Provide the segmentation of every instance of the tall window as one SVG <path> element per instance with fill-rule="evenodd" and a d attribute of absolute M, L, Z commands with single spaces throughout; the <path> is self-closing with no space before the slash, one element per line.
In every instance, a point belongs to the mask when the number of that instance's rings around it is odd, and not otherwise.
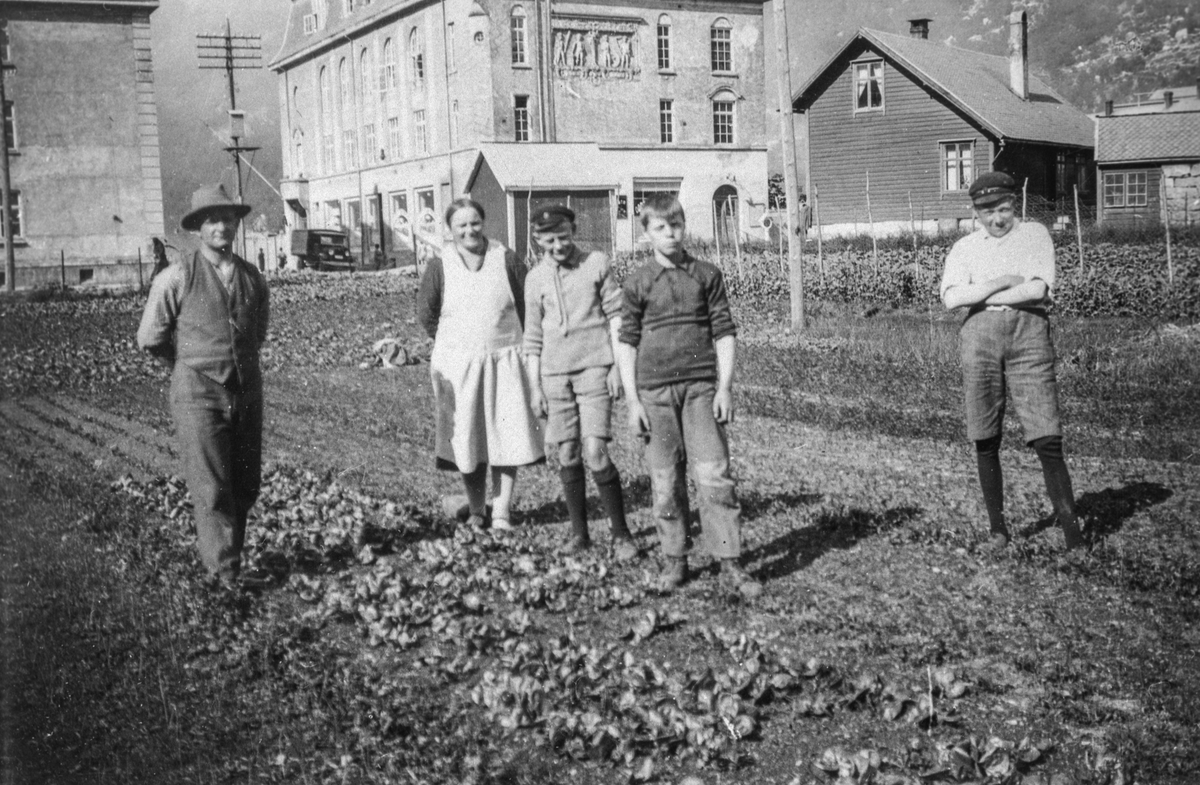
<path fill-rule="evenodd" d="M 1148 205 L 1148 176 L 1146 171 L 1139 172 L 1105 172 L 1103 181 L 1104 207 L 1143 207 Z"/>
<path fill-rule="evenodd" d="M 375 160 L 377 153 L 375 127 L 373 123 L 368 123 L 363 126 L 363 142 L 364 164 L 369 165 Z"/>
<path fill-rule="evenodd" d="M 345 169 L 355 169 L 359 167 L 356 133 L 352 129 L 343 131 L 343 161 Z"/>
<path fill-rule="evenodd" d="M 855 104 L 856 111 L 863 110 L 874 110 L 883 108 L 883 61 L 876 61 L 867 63 L 855 63 L 853 72 Z"/>
<path fill-rule="evenodd" d="M 396 69 L 397 65 L 395 48 L 391 38 L 385 40 L 383 47 L 383 58 L 384 62 L 383 73 L 382 86 L 384 90 L 393 90 L 396 86 Z"/>
<path fill-rule="evenodd" d="M 402 141 L 399 117 L 390 117 L 387 122 L 388 132 L 388 156 L 393 160 L 398 160 L 402 158 Z"/>
<path fill-rule="evenodd" d="M 942 185 L 943 191 L 966 191 L 974 178 L 973 169 L 973 142 L 953 142 L 940 145 L 944 176 Z"/>
<path fill-rule="evenodd" d="M 23 213 L 21 197 L 21 192 L 17 190 L 10 190 L 10 213 L 14 236 L 18 241 L 24 236 L 23 225 Z M 5 237 L 4 221 L 0 221 L 0 238 Z"/>
<path fill-rule="evenodd" d="M 722 97 L 714 99 L 712 103 L 713 121 L 713 140 L 715 144 L 733 144 L 735 140 L 735 101 L 726 94 Z"/>
<path fill-rule="evenodd" d="M 352 104 L 352 96 L 353 84 L 347 59 L 343 57 L 339 61 L 338 69 L 339 87 L 338 105 L 344 120 L 351 110 Z"/>
<path fill-rule="evenodd" d="M 9 150 L 15 150 L 18 145 L 18 141 L 16 133 L 15 112 L 14 102 L 10 101 L 5 101 L 3 108 L 3 121 L 5 137 Z"/>
<path fill-rule="evenodd" d="M 419 82 L 424 79 L 425 73 L 424 50 L 424 43 L 419 28 L 413 27 L 409 36 L 409 46 L 411 65 L 411 77 L 414 82 Z"/>
<path fill-rule="evenodd" d="M 327 130 L 332 127 L 333 107 L 332 94 L 332 90 L 328 68 L 323 66 L 319 72 L 319 103 L 318 112 L 323 128 Z"/>
<path fill-rule="evenodd" d="M 731 33 L 733 28 L 727 19 L 719 18 L 713 24 L 710 30 L 711 71 L 716 72 L 729 72 L 733 71 Z"/>
<path fill-rule="evenodd" d="M 426 119 L 426 114 L 424 110 L 416 110 L 414 113 L 414 152 L 418 154 L 428 153 Z"/>
<path fill-rule="evenodd" d="M 329 175 L 335 171 L 335 139 L 333 131 L 331 130 L 324 133 L 322 140 L 322 172 Z"/>
<path fill-rule="evenodd" d="M 659 17 L 657 28 L 657 64 L 659 70 L 671 70 L 671 21 L 668 15 L 664 14 Z"/>
<path fill-rule="evenodd" d="M 328 7 L 327 0 L 313 0 L 314 15 L 316 18 L 316 26 L 318 30 L 324 28 L 328 15 Z"/>
<path fill-rule="evenodd" d="M 303 133 L 298 130 L 293 135 L 294 156 L 293 161 L 293 176 L 297 178 L 303 177 L 305 166 L 303 138 Z"/>
<path fill-rule="evenodd" d="M 660 143 L 669 144 L 674 142 L 674 131 L 673 100 L 669 99 L 660 99 L 659 105 Z"/>
<path fill-rule="evenodd" d="M 526 15 L 522 6 L 518 5 L 513 8 L 510 19 L 511 37 L 511 57 L 513 65 L 527 65 L 527 48 Z"/>
<path fill-rule="evenodd" d="M 360 85 L 360 94 L 359 99 L 364 109 L 369 106 L 373 92 L 371 85 L 374 73 L 372 67 L 369 49 L 365 48 L 360 51 L 358 80 Z"/>
<path fill-rule="evenodd" d="M 530 141 L 529 96 L 518 95 L 514 97 L 514 125 L 515 141 L 522 142 L 526 142 Z"/>
<path fill-rule="evenodd" d="M 447 70 L 453 73 L 456 69 L 455 27 L 454 21 L 447 23 L 446 39 L 447 56 Z"/>

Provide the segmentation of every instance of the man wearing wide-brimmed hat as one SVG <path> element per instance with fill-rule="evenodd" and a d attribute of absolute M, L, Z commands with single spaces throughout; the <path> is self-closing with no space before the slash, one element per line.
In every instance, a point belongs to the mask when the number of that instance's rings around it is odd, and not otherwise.
<path fill-rule="evenodd" d="M 980 228 L 955 243 L 946 259 L 940 290 L 946 308 L 969 308 L 961 329 L 961 343 L 968 438 L 975 442 L 978 472 L 991 530 L 990 548 L 997 551 L 1007 545 L 1010 536 L 1004 515 L 1003 485 L 999 455 L 1007 393 L 1010 389 L 1027 444 L 1034 449 L 1042 465 L 1046 488 L 1068 549 L 1084 544 L 1077 518 L 1071 479 L 1064 460 L 1054 353 L 1048 317 L 1055 281 L 1055 250 L 1048 230 L 1039 223 L 1022 221 L 1015 216 L 1015 180 L 1003 172 L 986 172 L 975 179 L 968 191 Z"/>
<path fill-rule="evenodd" d="M 137 335 L 138 344 L 172 368 L 170 402 L 192 503 L 202 565 L 223 586 L 234 587 L 241 571 L 241 554 L 247 516 L 258 495 L 261 476 L 262 428 L 262 384 L 258 353 L 268 331 L 268 287 L 259 270 L 232 252 L 240 220 L 252 209 L 231 199 L 223 186 L 203 186 L 193 194 L 191 210 L 181 220 L 182 227 L 199 235 L 200 250 L 169 267 L 154 279 Z"/>

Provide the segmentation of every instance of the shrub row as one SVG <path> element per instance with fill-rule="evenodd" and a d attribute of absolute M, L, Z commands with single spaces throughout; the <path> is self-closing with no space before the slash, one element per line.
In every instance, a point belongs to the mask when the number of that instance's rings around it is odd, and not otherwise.
<path fill-rule="evenodd" d="M 1057 279 L 1055 289 L 1056 312 L 1073 316 L 1129 316 L 1179 320 L 1200 320 L 1200 247 L 1192 244 L 1172 248 L 1173 283 L 1169 277 L 1164 244 L 1084 243 L 1084 258 L 1081 266 L 1075 238 L 1057 237 Z M 937 302 L 944 259 L 954 238 L 929 238 L 915 249 L 892 242 L 880 248 L 877 263 L 869 244 L 839 242 L 837 249 L 825 248 L 820 266 L 810 241 L 804 261 L 805 295 L 810 300 L 844 303 L 920 307 Z M 693 253 L 718 264 L 724 271 L 730 294 L 736 298 L 772 298 L 788 296 L 786 258 L 781 261 L 778 251 L 758 247 L 743 251 L 740 260 L 727 253 L 718 259 L 711 249 L 700 245 Z M 619 277 L 649 257 L 648 253 L 621 254 L 615 262 Z"/>

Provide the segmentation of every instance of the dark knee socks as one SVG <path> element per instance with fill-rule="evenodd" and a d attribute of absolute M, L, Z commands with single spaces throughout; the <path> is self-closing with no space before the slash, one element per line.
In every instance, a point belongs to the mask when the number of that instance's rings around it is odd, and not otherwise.
<path fill-rule="evenodd" d="M 565 500 L 570 518 L 573 536 L 578 538 L 589 539 L 586 508 L 586 476 L 582 463 L 569 466 L 560 467 L 560 477 L 563 487 Z"/>
<path fill-rule="evenodd" d="M 980 483 L 992 533 L 1008 536 L 1007 528 L 1004 520 L 1003 509 L 1004 504 L 1002 471 L 999 456 L 1001 435 L 990 438 L 976 441 L 977 465 Z"/>
<path fill-rule="evenodd" d="M 627 539 L 631 537 L 625 516 L 623 496 L 619 472 L 611 462 L 605 469 L 591 472 L 597 486 L 602 504 L 609 519 L 611 532 L 614 539 Z"/>
<path fill-rule="evenodd" d="M 1065 463 L 1061 436 L 1048 436 L 1035 440 L 1031 443 L 1041 463 L 1047 491 L 1056 514 L 1058 522 L 1063 531 L 1067 547 L 1072 548 L 1083 543 L 1077 520 L 1072 483 Z"/>

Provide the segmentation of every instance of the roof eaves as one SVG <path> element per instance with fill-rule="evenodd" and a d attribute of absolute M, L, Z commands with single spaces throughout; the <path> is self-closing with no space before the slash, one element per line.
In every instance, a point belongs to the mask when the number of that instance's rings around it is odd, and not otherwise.
<path fill-rule="evenodd" d="M 422 4 L 421 0 L 416 2 L 404 3 L 379 8 L 373 14 L 335 32 L 331 31 L 317 40 L 285 56 L 282 49 L 275 59 L 266 66 L 271 70 L 278 72 L 291 65 L 308 58 L 328 48 L 333 48 L 342 43 L 342 39 L 350 39 L 356 34 L 377 25 L 385 23 L 410 11 Z M 283 47 L 287 43 L 288 37 L 285 31 Z M 289 28 L 291 24 L 291 17 L 289 13 Z"/>

